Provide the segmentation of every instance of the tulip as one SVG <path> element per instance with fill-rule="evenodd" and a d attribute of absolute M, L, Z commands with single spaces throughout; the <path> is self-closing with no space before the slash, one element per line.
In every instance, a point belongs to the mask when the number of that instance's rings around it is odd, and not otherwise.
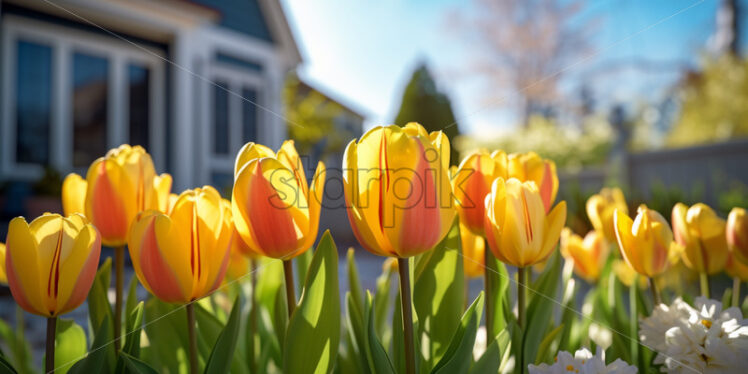
<path fill-rule="evenodd" d="M 165 211 L 172 182 L 171 176 L 167 174 L 156 176 L 154 166 L 150 156 L 142 147 L 125 145 L 109 150 L 105 156 L 94 161 L 89 168 L 85 180 L 76 174 L 70 174 L 65 178 L 62 188 L 62 201 L 65 214 L 82 213 L 97 227 L 101 234 L 103 244 L 115 248 L 115 314 L 114 318 L 115 348 L 119 350 L 121 328 L 122 292 L 124 284 L 124 247 L 131 224 L 138 213 L 150 209 Z"/>
<path fill-rule="evenodd" d="M 736 207 L 731 210 L 728 216 L 726 231 L 726 237 L 729 248 L 738 261 L 740 261 L 744 264 L 748 265 L 748 217 L 745 209 Z"/>
<path fill-rule="evenodd" d="M 443 239 L 451 228 L 455 214 L 452 204 L 452 190 L 449 179 L 449 140 L 441 131 L 429 134 L 422 126 L 416 123 L 410 123 L 402 127 L 393 125 L 375 128 L 366 132 L 358 141 L 352 140 L 346 148 L 343 164 L 344 190 L 348 209 L 348 214 L 354 234 L 363 247 L 376 255 L 397 257 L 400 280 L 402 311 L 406 352 L 406 373 L 415 373 L 415 358 L 412 325 L 412 309 L 408 263 L 407 258 L 430 250 Z"/>
<path fill-rule="evenodd" d="M 561 252 L 563 256 L 574 263 L 574 270 L 577 275 L 589 282 L 593 283 L 597 281 L 608 257 L 609 251 L 608 247 L 604 240 L 602 234 L 597 231 L 591 231 L 583 238 L 575 234 L 569 229 L 564 227 L 561 234 Z"/>
<path fill-rule="evenodd" d="M 475 234 L 483 235 L 483 224 L 485 212 L 484 201 L 486 196 L 490 191 L 492 182 L 498 177 L 507 178 L 507 155 L 501 151 L 496 151 L 489 155 L 485 150 L 472 153 L 463 160 L 453 174 L 452 181 L 452 186 L 457 203 L 456 207 L 462 224 Z"/>
<path fill-rule="evenodd" d="M 707 298 L 709 294 L 708 275 L 724 270 L 728 256 L 728 248 L 726 236 L 726 225 L 725 220 L 719 218 L 713 210 L 705 204 L 699 203 L 689 208 L 681 202 L 674 206 L 672 213 L 673 230 L 675 239 L 684 249 L 682 256 L 683 261 L 687 266 L 700 274 L 702 293 Z"/>
<path fill-rule="evenodd" d="M 491 191 L 485 199 L 486 216 L 484 221 L 486 237 L 490 250 L 501 261 L 516 266 L 518 270 L 518 323 L 523 326 L 526 292 L 525 268 L 545 260 L 550 256 L 557 243 L 566 219 L 566 201 L 559 202 L 547 215 L 541 193 L 534 181 L 522 182 L 514 178 L 505 181 L 501 177 L 493 182 Z"/>
<path fill-rule="evenodd" d="M 86 298 L 95 277 L 101 249 L 101 237 L 96 228 L 82 215 L 75 214 L 66 218 L 56 214 L 45 213 L 28 224 L 24 218 L 20 217 L 15 218 L 10 222 L 8 230 L 5 264 L 5 269 L 11 292 L 18 305 L 27 311 L 47 318 L 46 372 L 54 372 L 54 343 L 57 316 L 64 314 L 78 307 Z"/>
<path fill-rule="evenodd" d="M 508 178 L 516 178 L 523 182 L 528 181 L 533 181 L 538 187 L 545 208 L 545 212 L 548 213 L 555 200 L 558 191 L 559 183 L 556 170 L 556 166 L 554 162 L 550 160 L 542 159 L 535 151 L 522 154 L 511 154 L 508 158 Z"/>
<path fill-rule="evenodd" d="M 465 274 L 468 278 L 480 276 L 484 274 L 485 262 L 484 251 L 485 253 L 485 242 L 482 236 L 476 234 L 469 230 L 466 226 L 461 223 L 459 226 L 463 259 L 463 265 Z"/>
<path fill-rule="evenodd" d="M 608 242 L 616 242 L 616 238 L 614 220 L 614 213 L 616 209 L 628 215 L 628 208 L 623 193 L 620 188 L 603 188 L 599 193 L 591 196 L 586 203 L 586 211 L 589 219 L 594 229 L 601 233 Z"/>

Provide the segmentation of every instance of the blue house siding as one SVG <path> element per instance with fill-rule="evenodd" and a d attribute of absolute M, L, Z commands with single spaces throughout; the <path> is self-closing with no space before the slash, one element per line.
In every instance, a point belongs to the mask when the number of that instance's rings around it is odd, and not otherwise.
<path fill-rule="evenodd" d="M 264 40 L 272 43 L 273 41 L 270 31 L 261 10 L 257 0 L 192 0 L 195 2 L 212 8 L 220 12 L 221 16 L 219 23 L 222 26 L 232 30 Z"/>

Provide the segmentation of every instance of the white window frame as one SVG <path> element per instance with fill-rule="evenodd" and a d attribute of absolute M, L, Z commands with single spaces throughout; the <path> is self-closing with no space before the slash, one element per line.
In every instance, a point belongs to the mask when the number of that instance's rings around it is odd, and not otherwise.
<path fill-rule="evenodd" d="M 134 44 L 107 36 L 17 16 L 5 15 L 2 24 L 2 117 L 0 121 L 0 130 L 2 151 L 0 169 L 2 178 L 9 178 L 33 180 L 39 178 L 43 172 L 43 166 L 16 162 L 16 85 L 17 41 L 22 40 L 38 43 L 52 47 L 51 117 L 49 139 L 49 160 L 52 167 L 63 173 L 73 171 L 85 174 L 86 167 L 74 169 L 72 162 L 73 139 L 74 133 L 72 103 L 72 73 L 73 53 L 80 52 L 107 58 L 109 65 L 108 90 L 107 150 L 129 141 L 129 101 L 127 67 L 130 62 L 148 67 L 150 73 L 149 92 L 150 103 L 149 124 L 149 144 L 147 148 L 159 170 L 164 170 L 166 153 L 165 132 L 165 66 L 161 50 Z"/>
<path fill-rule="evenodd" d="M 260 106 L 264 106 L 267 101 L 265 86 L 265 78 L 261 71 L 253 72 L 246 69 L 235 67 L 225 63 L 213 62 L 209 68 L 210 83 L 207 83 L 207 99 L 208 107 L 206 119 L 208 126 L 201 126 L 203 143 L 202 149 L 208 162 L 204 164 L 205 168 L 202 180 L 208 183 L 212 182 L 212 173 L 217 172 L 233 174 L 236 154 L 244 144 L 243 136 L 242 113 L 243 89 L 248 87 L 255 90 L 256 94 L 254 102 Z M 229 147 L 228 156 L 215 153 L 215 127 L 214 118 L 215 84 L 220 81 L 226 82 L 228 86 L 228 121 Z M 264 110 L 258 108 L 256 112 L 257 116 L 257 130 L 255 142 L 261 141 L 263 124 L 267 115 Z"/>

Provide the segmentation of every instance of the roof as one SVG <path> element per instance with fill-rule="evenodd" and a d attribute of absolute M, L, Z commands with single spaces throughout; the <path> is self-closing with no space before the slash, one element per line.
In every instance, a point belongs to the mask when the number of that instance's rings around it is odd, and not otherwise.
<path fill-rule="evenodd" d="M 366 118 L 364 111 L 355 107 L 348 103 L 343 100 L 337 98 L 337 95 L 333 94 L 332 95 L 325 89 L 321 89 L 311 84 L 306 80 L 300 77 L 297 77 L 302 87 L 319 93 L 329 100 L 341 106 L 347 111 L 363 120 Z"/>

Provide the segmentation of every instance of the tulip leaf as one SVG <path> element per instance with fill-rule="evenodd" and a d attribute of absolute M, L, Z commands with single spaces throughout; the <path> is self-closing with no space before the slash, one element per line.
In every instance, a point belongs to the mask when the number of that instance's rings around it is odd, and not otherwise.
<path fill-rule="evenodd" d="M 347 255 L 348 286 L 353 300 L 359 308 L 363 308 L 364 302 L 363 289 L 360 282 L 358 272 L 355 261 L 354 252 L 354 248 L 349 248 Z"/>
<path fill-rule="evenodd" d="M 31 356 L 31 351 L 29 343 L 25 338 L 24 327 L 24 316 L 25 312 L 18 306 L 16 306 L 16 319 L 17 323 L 15 331 L 6 322 L 0 319 L 0 339 L 9 350 L 7 358 L 13 365 L 14 369 L 23 374 L 28 374 L 35 373 Z"/>
<path fill-rule="evenodd" d="M 487 300 L 492 300 L 494 306 L 493 331 L 491 332 L 494 337 L 506 328 L 508 316 L 513 316 L 508 306 L 509 305 L 507 292 L 509 288 L 510 278 L 505 265 L 499 261 L 489 251 L 489 260 L 486 264 L 486 269 L 483 271 L 487 271 L 492 285 L 492 298 Z"/>
<path fill-rule="evenodd" d="M 140 302 L 129 312 L 126 318 L 126 324 L 123 338 L 125 342 L 118 357 L 115 373 L 125 373 L 126 362 L 122 361 L 122 353 L 127 354 L 133 357 L 139 357 L 140 353 L 140 341 L 144 310 L 144 303 Z"/>
<path fill-rule="evenodd" d="M 304 289 L 298 306 L 289 320 L 283 351 L 283 373 L 327 373 L 333 369 L 337 353 L 340 335 L 340 297 L 338 283 L 338 259 L 337 250 L 329 231 L 325 231 L 315 252 L 306 277 Z"/>
<path fill-rule="evenodd" d="M 445 353 L 455 332 L 460 324 L 460 319 L 463 314 L 464 286 L 464 278 L 462 258 L 460 250 L 459 226 L 455 224 L 444 239 L 432 250 L 425 253 L 415 265 L 413 287 L 413 302 L 419 323 L 419 327 L 416 333 L 427 346 L 422 348 L 426 365 L 425 370 L 430 370 L 442 357 Z"/>
<path fill-rule="evenodd" d="M 552 314 L 556 301 L 556 295 L 560 279 L 560 258 L 557 252 L 549 259 L 544 271 L 539 278 L 533 285 L 534 289 L 528 290 L 528 294 L 532 295 L 526 313 L 526 324 L 523 332 L 522 355 L 521 365 L 524 367 L 535 360 L 540 345 L 546 333 L 552 318 Z"/>
<path fill-rule="evenodd" d="M 472 353 L 477 331 L 481 318 L 483 307 L 483 292 L 481 292 L 476 299 L 465 312 L 462 317 L 459 325 L 447 349 L 442 358 L 430 373 L 468 373 L 472 359 Z"/>
<path fill-rule="evenodd" d="M 73 374 L 87 374 L 103 372 L 111 372 L 112 368 L 109 368 L 108 362 L 114 363 L 114 345 L 112 340 L 113 336 L 113 330 L 112 323 L 109 316 L 105 316 L 101 324 L 97 329 L 97 333 L 92 344 L 91 348 L 85 358 L 78 361 L 71 367 L 68 373 Z"/>
<path fill-rule="evenodd" d="M 138 304 L 137 294 L 137 290 L 138 280 L 136 276 L 133 276 L 129 285 L 128 290 L 125 306 L 126 324 L 127 326 L 127 318 L 131 317 L 133 311 Z"/>
<path fill-rule="evenodd" d="M 367 326 L 364 328 L 365 348 L 366 354 L 370 369 L 373 373 L 382 374 L 390 373 L 395 374 L 394 368 L 384 348 L 381 343 L 377 338 L 374 326 L 374 318 L 373 313 L 372 298 L 371 294 L 367 290 L 364 309 L 364 320 Z"/>
<path fill-rule="evenodd" d="M 141 348 L 141 358 L 158 371 L 166 373 L 176 373 L 187 369 L 186 352 L 188 352 L 186 322 L 186 313 L 184 308 L 162 302 L 155 297 L 151 297 L 146 301 L 144 311 L 146 323 L 144 329 L 149 342 L 168 342 L 161 344 L 150 344 Z"/>
<path fill-rule="evenodd" d="M 302 254 L 293 259 L 295 263 L 296 267 L 296 279 L 295 277 L 296 288 L 295 288 L 297 295 L 301 293 L 303 288 L 303 281 L 305 280 L 307 272 L 313 256 L 313 252 L 310 248 L 309 250 L 305 250 Z"/>
<path fill-rule="evenodd" d="M 234 302 L 232 310 L 228 320 L 225 326 L 218 337 L 216 342 L 206 364 L 204 372 L 209 374 L 216 373 L 224 373 L 229 371 L 229 367 L 233 357 L 239 334 L 241 305 L 238 295 Z"/>
<path fill-rule="evenodd" d="M 122 360 L 126 366 L 129 372 L 135 374 L 157 374 L 158 372 L 153 368 L 146 363 L 124 352 L 120 352 L 119 355 Z"/>
<path fill-rule="evenodd" d="M 351 291 L 346 292 L 346 316 L 347 334 L 350 338 L 350 350 L 352 355 L 356 358 L 357 363 L 365 367 L 356 372 L 370 373 L 365 349 L 366 347 L 363 322 L 364 318 L 362 310 L 354 300 Z"/>
<path fill-rule="evenodd" d="M 96 275 L 87 299 L 88 303 L 90 330 L 92 340 L 99 332 L 97 329 L 101 326 L 105 326 L 102 322 L 105 318 L 109 318 L 110 322 L 114 320 L 113 310 L 109 302 L 108 296 L 108 292 L 110 284 L 111 274 L 111 257 L 108 257 L 99 268 Z"/>
<path fill-rule="evenodd" d="M 86 334 L 83 328 L 72 320 L 58 318 L 56 329 L 55 346 L 55 372 L 65 374 L 74 363 L 85 356 L 87 352 Z"/>
<path fill-rule="evenodd" d="M 392 274 L 394 271 L 392 266 L 390 266 L 382 272 L 382 274 L 376 279 L 376 292 L 373 299 L 374 315 L 374 320 L 375 330 L 381 341 L 383 346 L 388 347 L 391 337 L 392 330 L 387 328 L 388 318 L 387 312 L 391 309 L 392 289 L 391 284 Z"/>
<path fill-rule="evenodd" d="M 554 345 L 558 347 L 557 341 L 560 337 L 560 333 L 563 331 L 564 325 L 562 324 L 555 328 L 550 331 L 543 339 L 539 345 L 534 364 L 537 365 L 541 363 L 549 363 L 552 359 L 557 349 L 554 349 Z"/>
<path fill-rule="evenodd" d="M 17 372 L 15 368 L 9 363 L 3 354 L 0 354 L 0 373 L 6 374 L 16 374 Z"/>

